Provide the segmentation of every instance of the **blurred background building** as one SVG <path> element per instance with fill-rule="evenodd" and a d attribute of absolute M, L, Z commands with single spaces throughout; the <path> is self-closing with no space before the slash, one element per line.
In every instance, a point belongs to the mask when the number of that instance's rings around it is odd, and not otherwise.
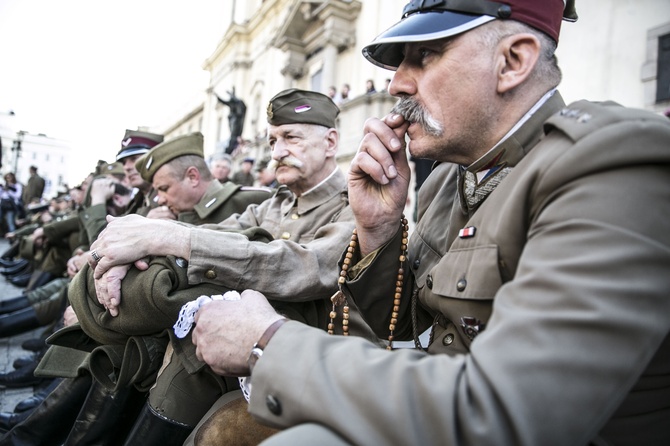
<path fill-rule="evenodd" d="M 205 154 L 225 151 L 231 145 L 229 120 L 232 109 L 220 100 L 228 101 L 232 93 L 247 106 L 241 136 L 233 154 L 238 162 L 245 157 L 263 158 L 268 150 L 265 141 L 265 109 L 270 98 L 281 89 L 294 87 L 327 93 L 334 86 L 338 95 L 345 83 L 351 88 L 347 101 L 340 104 L 341 111 L 338 126 L 342 137 L 338 160 L 344 168 L 351 159 L 362 136 L 363 123 L 367 117 L 385 115 L 396 100 L 384 91 L 386 80 L 392 78 L 393 72 L 374 67 L 361 56 L 361 48 L 382 31 L 398 20 L 406 0 L 334 0 L 316 1 L 294 0 L 231 0 L 227 30 L 211 55 L 202 65 L 210 74 L 210 86 L 194 104 L 161 130 L 168 138 L 199 130 L 205 135 Z M 663 112 L 670 107 L 670 2 L 663 0 L 592 0 L 576 2 L 580 20 L 575 23 L 564 23 L 557 54 L 566 79 L 559 88 L 567 103 L 584 97 L 593 100 L 612 99 L 625 105 Z M 377 93 L 366 94 L 366 82 L 373 80 Z"/>

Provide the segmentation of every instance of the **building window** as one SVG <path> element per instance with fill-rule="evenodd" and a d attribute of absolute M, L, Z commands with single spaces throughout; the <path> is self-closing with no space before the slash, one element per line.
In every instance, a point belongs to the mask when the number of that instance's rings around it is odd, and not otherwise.
<path fill-rule="evenodd" d="M 664 101 L 670 100 L 670 34 L 666 34 L 659 37 L 658 46 L 657 73 L 656 103 Z"/>
<path fill-rule="evenodd" d="M 310 87 L 312 91 L 316 91 L 318 92 L 322 91 L 322 80 L 323 76 L 322 73 L 322 69 L 319 69 L 318 71 L 314 73 L 311 77 L 311 85 Z"/>

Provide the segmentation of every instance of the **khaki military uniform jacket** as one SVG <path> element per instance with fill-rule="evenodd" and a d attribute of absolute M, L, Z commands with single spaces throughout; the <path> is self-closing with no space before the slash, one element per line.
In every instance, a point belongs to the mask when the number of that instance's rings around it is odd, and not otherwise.
<path fill-rule="evenodd" d="M 180 213 L 177 220 L 196 225 L 201 225 L 211 223 L 219 223 L 232 215 L 241 213 L 251 204 L 258 204 L 271 197 L 273 192 L 269 189 L 263 188 L 254 188 L 244 187 L 230 183 L 221 184 L 217 181 L 212 181 L 201 200 L 194 207 L 193 211 Z"/>
<path fill-rule="evenodd" d="M 436 322 L 428 355 L 418 350 L 381 351 L 354 337 L 343 342 L 289 322 L 275 334 L 254 370 L 251 412 L 272 425 L 284 427 L 311 421 L 330 427 L 350 443 L 360 445 L 456 444 L 499 445 L 670 444 L 670 298 L 670 213 L 670 120 L 647 112 L 582 101 L 563 109 L 557 94 L 503 144 L 501 162 L 512 170 L 477 208 L 468 207 L 460 166 L 438 165 L 421 190 L 422 214 L 411 240 L 407 269 L 412 271 L 411 282 L 405 285 L 398 333 L 411 334 L 410 290 L 418 290 L 418 332 Z M 381 337 L 387 332 L 399 246 L 398 236 L 382 249 L 368 268 L 346 286 Z"/>

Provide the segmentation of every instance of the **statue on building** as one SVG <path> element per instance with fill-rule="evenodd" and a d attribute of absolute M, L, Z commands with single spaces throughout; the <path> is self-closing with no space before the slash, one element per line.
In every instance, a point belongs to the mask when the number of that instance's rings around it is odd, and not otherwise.
<path fill-rule="evenodd" d="M 231 92 L 229 90 L 230 99 L 227 101 L 216 95 L 219 102 L 229 107 L 229 113 L 228 117 L 230 133 L 230 137 L 226 148 L 225 149 L 225 153 L 230 154 L 234 151 L 238 144 L 238 139 L 241 137 L 244 125 L 244 121 L 246 112 L 246 105 L 240 98 L 236 97 L 234 86 Z"/>

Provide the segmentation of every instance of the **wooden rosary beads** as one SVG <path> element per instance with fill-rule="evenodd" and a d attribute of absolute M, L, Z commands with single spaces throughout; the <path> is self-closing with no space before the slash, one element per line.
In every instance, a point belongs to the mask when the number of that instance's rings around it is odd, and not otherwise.
<path fill-rule="evenodd" d="M 347 304 L 346 298 L 341 289 L 342 284 L 346 281 L 346 276 L 351 265 L 353 254 L 357 247 L 358 242 L 356 229 L 354 229 L 345 256 L 340 274 L 338 280 L 338 291 L 331 297 L 332 307 L 328 329 L 329 334 L 334 334 L 334 321 L 337 316 L 336 308 L 343 305 L 343 316 L 342 327 L 344 336 L 349 336 L 349 307 Z M 403 265 L 407 258 L 408 234 L 409 229 L 407 220 L 403 214 L 401 221 L 402 236 L 401 247 L 401 252 L 399 258 L 399 266 L 396 279 L 392 313 L 389 328 L 388 344 L 387 349 L 391 351 L 393 347 L 394 333 L 398 319 L 404 279 L 404 270 Z"/>

